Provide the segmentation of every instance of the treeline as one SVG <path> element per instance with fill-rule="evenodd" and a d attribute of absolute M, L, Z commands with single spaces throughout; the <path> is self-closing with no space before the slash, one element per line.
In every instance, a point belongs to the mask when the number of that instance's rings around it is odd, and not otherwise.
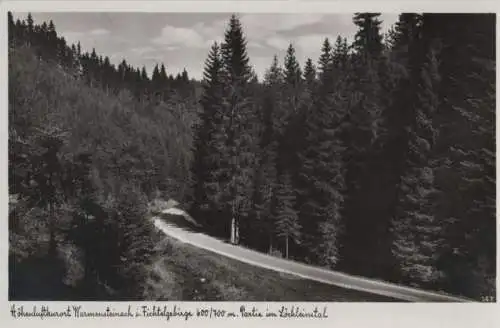
<path fill-rule="evenodd" d="M 55 25 L 52 20 L 39 25 L 35 24 L 32 15 L 28 14 L 25 20 L 18 19 L 14 21 L 12 14 L 8 12 L 9 36 L 9 45 L 29 44 L 40 59 L 57 63 L 67 72 L 76 77 L 81 77 L 88 85 L 101 87 L 109 94 L 117 94 L 121 91 L 126 89 L 138 99 L 149 101 L 165 101 L 175 96 L 189 97 L 194 95 L 197 83 L 190 79 L 188 73 L 185 69 L 177 74 L 168 74 L 164 64 L 156 64 L 149 78 L 145 66 L 136 68 L 132 66 L 124 59 L 117 65 L 112 64 L 108 56 L 99 55 L 94 48 L 91 52 L 82 52 L 80 41 L 76 44 L 68 44 L 64 37 L 57 34 Z"/>
<path fill-rule="evenodd" d="M 193 214 L 213 233 L 262 251 L 279 252 L 291 258 L 348 272 L 477 298 L 495 295 L 496 258 L 495 183 L 495 16 L 487 14 L 403 14 L 385 38 L 381 34 L 379 13 L 357 13 L 352 22 L 359 28 L 351 45 L 340 35 L 334 43 L 325 38 L 317 65 L 309 58 L 303 66 L 297 61 L 293 44 L 288 47 L 282 67 L 275 56 L 262 84 L 255 83 L 242 26 L 236 15 L 231 18 L 222 43 L 213 45 L 206 63 L 203 84 L 202 112 L 195 137 L 190 201 Z"/>
<path fill-rule="evenodd" d="M 11 299 L 71 300 L 80 299 L 142 300 L 150 298 L 151 263 L 157 251 L 155 247 L 157 239 L 154 228 L 148 220 L 148 201 L 157 197 L 183 199 L 186 187 L 184 181 L 189 175 L 191 156 L 191 126 L 196 119 L 197 103 L 191 92 L 182 96 L 183 89 L 169 88 L 170 96 L 164 100 L 147 97 L 137 98 L 133 93 L 138 90 L 109 83 L 103 76 L 86 72 L 85 54 L 75 58 L 57 35 L 51 24 L 34 25 L 29 15 L 27 22 L 12 23 L 12 17 L 9 13 L 9 244 L 9 294 Z M 105 72 L 105 66 L 98 66 L 93 72 Z M 66 49 L 63 55 L 53 55 L 60 51 Z"/>

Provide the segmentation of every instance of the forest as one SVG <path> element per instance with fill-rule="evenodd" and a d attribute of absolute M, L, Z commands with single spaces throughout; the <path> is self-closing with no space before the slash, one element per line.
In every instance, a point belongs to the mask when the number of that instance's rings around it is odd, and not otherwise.
<path fill-rule="evenodd" d="M 120 299 L 148 299 L 147 269 L 158 238 L 151 223 L 145 219 L 150 200 L 175 198 L 212 235 L 255 250 L 338 271 L 479 299 L 495 296 L 496 258 L 495 96 L 496 92 L 495 14 L 402 14 L 387 34 L 382 34 L 379 13 L 355 13 L 352 20 L 358 29 L 352 42 L 340 35 L 323 41 L 320 57 L 298 62 L 293 44 L 288 45 L 285 58 L 271 57 L 265 76 L 259 80 L 247 51 L 244 27 L 236 14 L 229 18 L 222 43 L 214 43 L 209 50 L 202 82 L 189 78 L 188 72 L 168 73 L 168 63 L 155 66 L 149 77 L 145 67 L 133 68 L 124 58 L 118 66 L 95 51 L 83 52 L 79 43 L 69 45 L 56 31 L 53 21 L 35 24 L 31 15 L 15 21 L 9 12 L 9 297 L 21 297 L 23 290 L 11 286 L 25 285 L 33 268 L 51 264 L 62 273 L 46 273 L 59 285 L 92 299 L 104 292 Z"/>

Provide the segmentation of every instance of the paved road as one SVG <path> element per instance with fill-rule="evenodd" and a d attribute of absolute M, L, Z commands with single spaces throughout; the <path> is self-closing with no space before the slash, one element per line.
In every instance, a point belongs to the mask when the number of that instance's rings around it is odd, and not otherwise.
<path fill-rule="evenodd" d="M 307 279 L 341 287 L 351 289 L 387 296 L 406 301 L 419 302 L 470 302 L 470 300 L 455 297 L 411 288 L 365 278 L 353 276 L 300 263 L 267 255 L 259 252 L 226 243 L 210 236 L 181 228 L 175 224 L 169 223 L 159 217 L 154 217 L 153 221 L 156 227 L 164 233 L 182 242 L 190 244 L 199 248 L 205 249 L 236 260 L 260 267 L 272 270 L 295 275 Z M 175 208 L 171 208 L 162 211 L 161 213 L 181 216 L 187 215 L 180 210 Z"/>

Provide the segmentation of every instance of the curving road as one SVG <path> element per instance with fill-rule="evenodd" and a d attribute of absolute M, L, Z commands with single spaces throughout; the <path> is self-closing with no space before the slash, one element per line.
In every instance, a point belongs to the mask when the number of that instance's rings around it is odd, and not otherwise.
<path fill-rule="evenodd" d="M 182 242 L 240 261 L 256 266 L 276 271 L 295 275 L 307 279 L 323 283 L 337 286 L 381 295 L 395 298 L 403 301 L 422 302 L 470 302 L 471 300 L 410 288 L 376 280 L 353 276 L 346 274 L 304 264 L 289 260 L 279 258 L 241 247 L 229 244 L 207 235 L 186 230 L 181 228 L 174 224 L 167 222 L 159 217 L 153 217 L 152 219 L 156 227 L 165 234 Z M 170 208 L 161 211 L 161 213 L 185 217 L 191 221 L 191 219 L 188 214 L 176 208 Z"/>

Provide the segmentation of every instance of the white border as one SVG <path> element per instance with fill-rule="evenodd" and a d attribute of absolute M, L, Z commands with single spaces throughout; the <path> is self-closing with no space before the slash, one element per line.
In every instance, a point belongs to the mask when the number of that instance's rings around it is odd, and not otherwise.
<path fill-rule="evenodd" d="M 269 326 L 283 325 L 295 327 L 314 326 L 370 328 L 409 327 L 500 327 L 500 310 L 496 304 L 483 304 L 477 303 L 453 304 L 421 303 L 417 304 L 361 303 L 327 303 L 329 318 L 325 320 L 261 320 L 257 319 L 245 320 L 209 320 L 201 321 L 195 318 L 188 321 L 174 320 L 167 322 L 161 319 L 102 319 L 98 320 L 50 319 L 13 320 L 9 314 L 10 304 L 8 300 L 8 236 L 7 221 L 8 213 L 7 152 L 8 136 L 7 121 L 8 109 L 7 42 L 7 11 L 53 12 L 58 11 L 111 11 L 134 12 L 190 12 L 311 13 L 372 11 L 383 12 L 498 12 L 500 2 L 479 0 L 471 1 L 436 0 L 404 1 L 354 1 L 349 1 L 140 1 L 0 1 L 0 96 L 0 111 L 3 116 L 0 122 L 1 144 L 0 196 L 2 200 L 0 205 L 1 213 L 5 225 L 0 231 L 0 249 L 2 272 L 0 283 L 0 290 L 3 296 L 0 308 L 0 327 L 25 327 L 32 324 L 38 327 L 65 327 L 69 325 L 76 327 L 104 325 L 120 325 L 120 327 L 135 327 L 143 323 L 152 326 L 176 325 L 191 326 L 202 324 L 207 327 L 232 327 L 236 325 Z M 237 310 L 242 303 L 230 302 L 216 303 L 170 302 L 169 306 L 176 304 L 184 308 L 194 309 L 203 306 L 208 306 Z M 104 304 L 97 302 L 82 302 L 88 310 L 102 310 Z M 275 307 L 283 303 L 256 303 L 246 302 L 245 306 L 250 307 L 255 303 L 260 309 L 269 306 Z M 69 303 L 59 302 L 43 302 L 54 309 L 66 307 Z M 126 308 L 126 303 L 109 303 L 116 308 Z M 296 304 L 309 308 L 313 305 L 323 306 L 322 304 L 304 303 Z M 498 56 L 498 27 L 497 23 L 497 58 Z M 131 303 L 135 306 L 148 303 Z"/>

